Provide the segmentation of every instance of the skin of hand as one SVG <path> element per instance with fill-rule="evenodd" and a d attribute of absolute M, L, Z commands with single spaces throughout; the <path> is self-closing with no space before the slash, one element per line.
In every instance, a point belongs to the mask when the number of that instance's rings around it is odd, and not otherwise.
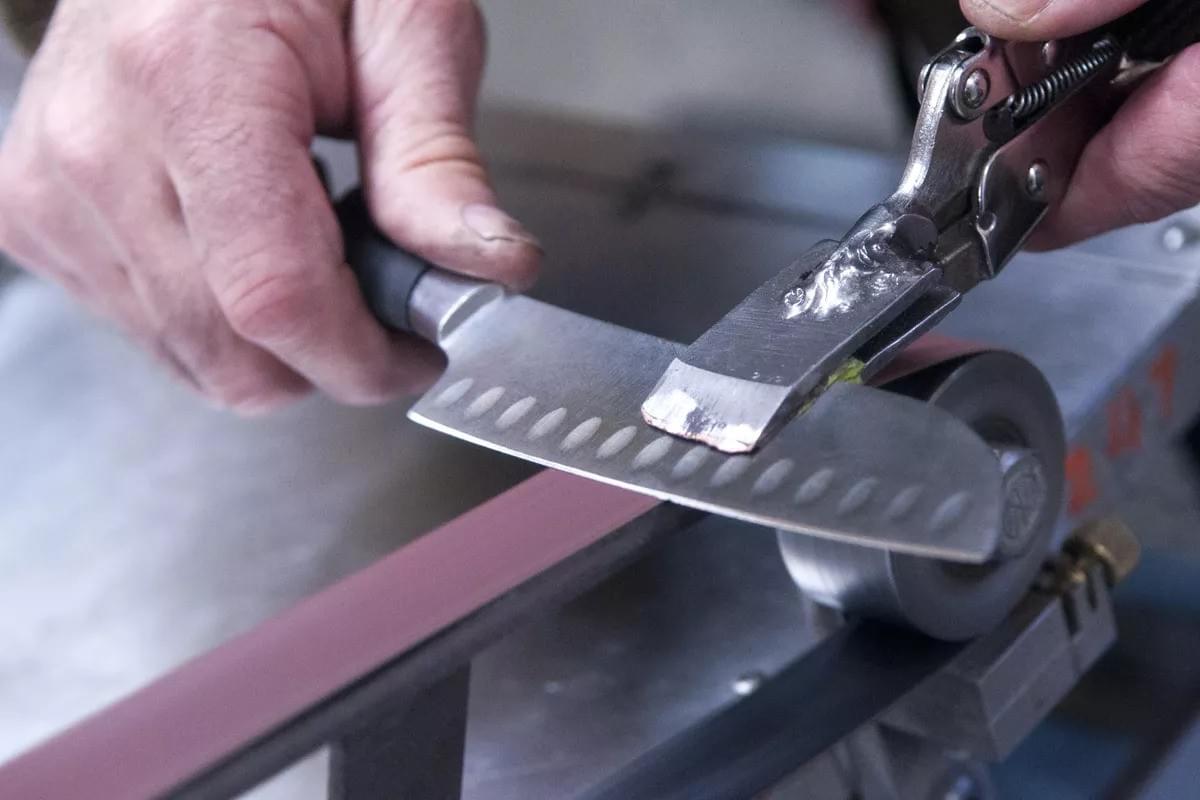
<path fill-rule="evenodd" d="M 1062 202 L 1045 221 L 1030 243 L 1039 250 L 1059 247 L 1129 224 L 1152 222 L 1200 203 L 1200 45 L 1184 51 L 1136 89 L 1102 131 L 1088 144 Z M 973 24 L 1000 37 L 1016 40 L 1047 40 L 1077 35 L 1116 19 L 1141 5 L 1143 0 L 962 0 L 962 9 Z"/>
<path fill-rule="evenodd" d="M 58 281 L 93 311 L 109 318 L 217 404 L 250 414 L 274 409 L 316 387 L 345 404 L 375 404 L 421 388 L 436 377 L 442 358 L 433 346 L 384 331 L 371 317 L 344 258 L 340 230 L 308 150 L 316 133 L 351 136 L 358 141 L 363 184 L 369 208 L 379 227 L 401 246 L 445 268 L 525 289 L 534 278 L 542 252 L 533 236 L 499 209 L 469 129 L 485 56 L 482 18 L 471 0 L 61 0 L 42 46 L 32 62 L 0 150 L 0 247 L 25 267 Z"/>

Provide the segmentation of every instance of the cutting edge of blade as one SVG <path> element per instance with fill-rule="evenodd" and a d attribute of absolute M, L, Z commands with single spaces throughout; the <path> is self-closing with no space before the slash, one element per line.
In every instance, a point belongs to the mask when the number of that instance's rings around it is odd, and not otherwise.
<path fill-rule="evenodd" d="M 755 513 L 739 507 L 707 501 L 653 488 L 538 456 L 527 451 L 506 446 L 495 440 L 475 435 L 430 417 L 415 407 L 408 412 L 409 419 L 428 428 L 483 447 L 547 467 L 694 509 L 742 521 L 771 527 L 797 534 L 817 537 L 882 550 L 967 564 L 981 564 L 989 561 L 990 555 L 970 549 L 917 544 L 910 541 L 889 539 L 885 542 L 869 535 L 856 535 L 840 529 L 800 526 L 786 518 Z"/>

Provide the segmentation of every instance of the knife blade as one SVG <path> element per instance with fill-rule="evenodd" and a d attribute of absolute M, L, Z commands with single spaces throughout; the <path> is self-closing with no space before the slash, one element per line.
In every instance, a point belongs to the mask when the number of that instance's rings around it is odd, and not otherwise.
<path fill-rule="evenodd" d="M 993 558 L 999 547 L 1004 502 L 1001 476 L 995 453 L 961 421 L 921 402 L 865 386 L 848 384 L 834 386 L 755 454 L 732 455 L 660 432 L 643 421 L 640 405 L 683 346 L 434 269 L 397 249 L 374 231 L 359 200 L 358 210 L 341 209 L 348 256 L 373 311 L 390 327 L 417 332 L 446 351 L 448 370 L 408 413 L 412 420 L 450 435 L 527 460 L 709 512 L 799 533 L 958 562 L 981 563 Z"/>

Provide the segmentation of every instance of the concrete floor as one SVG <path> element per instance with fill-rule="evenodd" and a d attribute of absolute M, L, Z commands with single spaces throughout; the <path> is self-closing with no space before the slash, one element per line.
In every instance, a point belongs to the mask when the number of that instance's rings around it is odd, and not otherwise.
<path fill-rule="evenodd" d="M 317 397 L 269 421 L 245 422 L 211 410 L 173 384 L 104 325 L 81 314 L 54 288 L 22 278 L 0 292 L 0 608 L 0 761 L 371 560 L 519 478 L 525 467 L 428 433 L 404 421 L 402 405 L 368 411 L 341 409 Z M 884 147 L 897 143 L 902 124 L 886 88 L 882 53 L 836 4 L 797 0 L 697 0 L 684 4 L 660 0 L 484 0 L 491 31 L 492 69 L 483 94 L 487 105 L 522 105 L 657 125 L 696 125 L 782 132 Z M 13 96 L 20 62 L 0 46 L 0 125 Z M 300 784 L 315 788 L 320 770 L 310 765 L 276 793 L 293 798 Z"/>

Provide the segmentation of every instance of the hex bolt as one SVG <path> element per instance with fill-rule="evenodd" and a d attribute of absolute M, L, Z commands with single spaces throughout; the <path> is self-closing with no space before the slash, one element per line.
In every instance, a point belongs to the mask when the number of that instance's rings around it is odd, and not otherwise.
<path fill-rule="evenodd" d="M 975 69 L 966 76 L 961 85 L 960 96 L 961 103 L 964 108 L 971 110 L 979 110 L 987 100 L 991 90 L 990 76 L 984 69 Z"/>
<path fill-rule="evenodd" d="M 1100 563 L 1104 569 L 1106 582 L 1112 587 L 1122 581 L 1136 568 L 1141 556 L 1141 547 L 1137 538 L 1119 518 L 1113 516 L 1091 522 L 1075 532 L 1065 546 L 1065 551 L 1077 560 L 1092 559 Z"/>
<path fill-rule="evenodd" d="M 1026 178 L 1026 190 L 1031 197 L 1037 200 L 1045 199 L 1049 177 L 1049 168 L 1046 162 L 1039 160 L 1033 162 L 1029 167 Z"/>

